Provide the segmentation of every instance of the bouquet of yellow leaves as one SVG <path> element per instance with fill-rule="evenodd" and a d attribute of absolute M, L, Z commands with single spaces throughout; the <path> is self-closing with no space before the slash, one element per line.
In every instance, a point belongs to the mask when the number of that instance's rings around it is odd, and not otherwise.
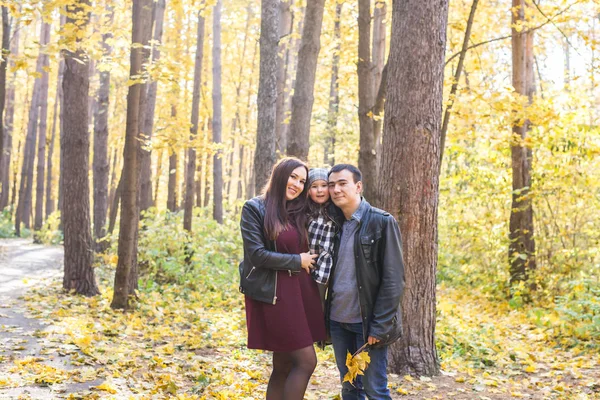
<path fill-rule="evenodd" d="M 346 365 L 349 371 L 345 374 L 343 382 L 349 381 L 352 386 L 358 375 L 363 375 L 370 362 L 370 357 L 365 350 L 369 343 L 365 343 L 364 345 L 353 354 L 347 351 Z"/>

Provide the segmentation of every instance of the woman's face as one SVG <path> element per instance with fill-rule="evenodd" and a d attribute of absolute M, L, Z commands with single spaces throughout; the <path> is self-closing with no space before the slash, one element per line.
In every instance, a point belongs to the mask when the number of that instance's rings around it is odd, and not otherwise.
<path fill-rule="evenodd" d="M 309 192 L 310 199 L 314 202 L 318 204 L 322 204 L 326 203 L 329 199 L 328 183 L 324 180 L 317 180 L 310 185 Z"/>
<path fill-rule="evenodd" d="M 306 172 L 306 167 L 300 166 L 293 170 L 288 179 L 286 187 L 286 200 L 289 201 L 293 200 L 299 196 L 303 191 L 306 180 L 307 173 Z"/>

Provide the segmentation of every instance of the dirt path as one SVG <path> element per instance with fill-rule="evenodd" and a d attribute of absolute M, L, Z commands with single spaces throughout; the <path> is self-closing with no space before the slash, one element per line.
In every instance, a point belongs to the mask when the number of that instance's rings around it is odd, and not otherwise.
<path fill-rule="evenodd" d="M 63 268 L 63 248 L 58 246 L 51 247 L 33 244 L 29 239 L 0 239 L 0 399 L 15 399 L 19 398 L 42 399 L 60 398 L 69 393 L 81 390 L 98 383 L 97 381 L 73 384 L 43 386 L 43 384 L 32 382 L 21 382 L 18 387 L 2 388 L 2 379 L 10 379 L 12 367 L 19 362 L 34 359 L 41 364 L 64 370 L 74 369 L 70 362 L 70 357 L 46 352 L 49 345 L 44 333 L 52 327 L 39 320 L 29 316 L 22 297 L 30 287 L 39 287 L 46 284 L 51 280 L 61 279 Z"/>

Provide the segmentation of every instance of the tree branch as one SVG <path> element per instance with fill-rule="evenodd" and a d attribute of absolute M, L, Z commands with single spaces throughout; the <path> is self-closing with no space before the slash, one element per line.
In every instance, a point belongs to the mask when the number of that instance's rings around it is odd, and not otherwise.
<path fill-rule="evenodd" d="M 553 22 L 553 19 L 563 14 L 567 11 L 573 6 L 577 4 L 582 2 L 582 0 L 578 0 L 573 3 L 569 5 L 564 9 L 558 12 L 550 18 L 546 17 L 547 21 L 537 26 L 528 29 L 523 32 L 527 33 L 541 28 L 549 23 Z M 470 46 L 466 49 L 467 51 L 471 49 L 479 47 L 483 45 L 498 41 L 507 39 L 512 38 L 512 34 L 492 39 L 477 43 Z M 446 65 L 461 54 L 462 50 L 454 54 L 446 60 L 445 65 Z"/>

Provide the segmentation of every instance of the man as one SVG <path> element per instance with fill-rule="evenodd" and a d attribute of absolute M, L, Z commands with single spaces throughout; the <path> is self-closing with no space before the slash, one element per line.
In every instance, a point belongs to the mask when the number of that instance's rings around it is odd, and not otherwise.
<path fill-rule="evenodd" d="M 400 232 L 396 220 L 388 213 L 371 206 L 362 196 L 362 174 L 356 167 L 346 164 L 338 164 L 331 169 L 328 176 L 328 185 L 332 202 L 344 213 L 337 222 L 343 228 L 334 238 L 334 265 L 330 279 L 326 305 L 326 321 L 331 337 L 341 381 L 348 370 L 345 364 L 347 352 L 353 354 L 365 343 L 369 344 L 367 348 L 371 361 L 363 377 L 358 377 L 354 385 L 347 382 L 342 382 L 342 400 L 367 398 L 373 400 L 391 399 L 387 384 L 387 347 L 402 335 L 402 324 L 400 302 L 404 287 L 404 272 Z"/>

